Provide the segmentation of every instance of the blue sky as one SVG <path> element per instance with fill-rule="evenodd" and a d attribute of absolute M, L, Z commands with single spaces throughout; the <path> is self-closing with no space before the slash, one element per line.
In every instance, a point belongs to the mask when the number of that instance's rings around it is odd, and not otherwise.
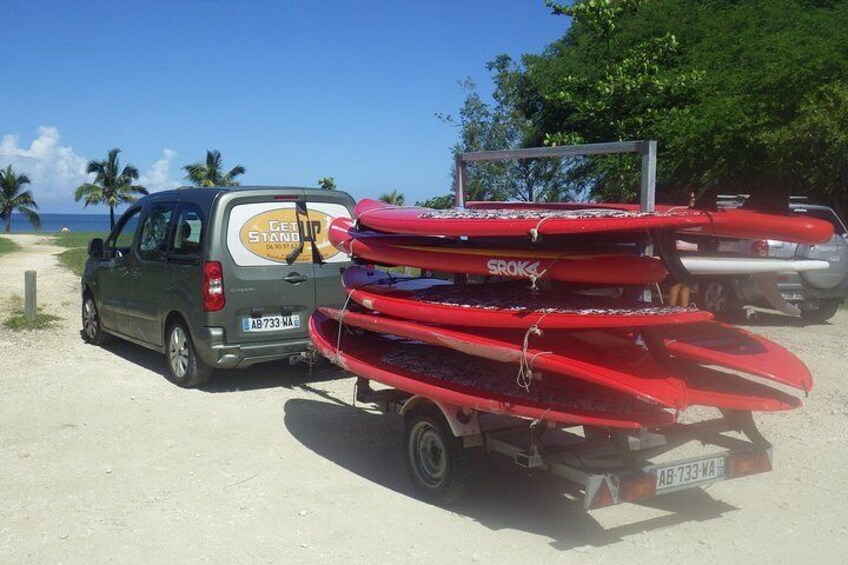
<path fill-rule="evenodd" d="M 338 186 L 360 199 L 398 188 L 410 202 L 449 191 L 450 150 L 459 132 L 435 118 L 436 113 L 456 113 L 464 97 L 456 82 L 468 76 L 477 82 L 483 94 L 491 90 L 485 63 L 499 54 L 537 53 L 564 33 L 569 20 L 551 15 L 542 0 L 343 2 L 330 1 L 228 2 L 53 2 L 0 0 L 3 16 L 4 85 L 0 90 L 0 167 L 10 163 L 33 179 L 32 189 L 44 212 L 74 212 L 82 209 L 71 197 L 88 159 L 102 159 L 110 147 L 121 147 L 123 158 L 141 170 L 144 184 L 158 190 L 182 183 L 181 165 L 203 159 L 206 148 L 220 149 L 227 165 L 242 164 L 248 169 L 242 184 L 285 184 L 315 186 L 318 177 L 335 176 Z"/>

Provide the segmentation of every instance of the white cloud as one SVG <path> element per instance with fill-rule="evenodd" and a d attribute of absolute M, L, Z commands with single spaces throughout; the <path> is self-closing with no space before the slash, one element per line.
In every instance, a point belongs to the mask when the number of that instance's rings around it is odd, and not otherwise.
<path fill-rule="evenodd" d="M 177 188 L 182 184 L 180 182 L 170 177 L 171 167 L 173 161 L 177 155 L 177 152 L 169 148 L 163 149 L 163 157 L 152 164 L 150 169 L 140 175 L 138 183 L 147 188 L 150 193 Z"/>
<path fill-rule="evenodd" d="M 52 126 L 43 126 L 38 128 L 36 138 L 27 146 L 22 146 L 17 135 L 8 134 L 0 136 L 0 167 L 4 168 L 10 163 L 18 174 L 26 174 L 31 180 L 30 189 L 42 210 L 57 212 L 67 212 L 79 210 L 82 205 L 74 203 L 73 196 L 77 186 L 92 179 L 94 175 L 87 175 L 85 169 L 90 158 L 76 153 L 72 147 L 61 144 L 61 137 L 57 128 Z M 152 192 L 174 188 L 180 185 L 180 181 L 170 178 L 173 161 L 177 154 L 174 150 L 167 148 L 163 150 L 163 156 L 141 174 L 138 182 Z"/>
<path fill-rule="evenodd" d="M 32 180 L 28 188 L 32 190 L 36 200 L 42 207 L 46 202 L 73 201 L 74 188 L 89 179 L 85 171 L 88 159 L 76 154 L 72 147 L 60 145 L 61 138 L 56 127 L 42 127 L 37 129 L 37 135 L 28 148 L 19 146 L 17 135 L 3 135 L 0 139 L 0 166 L 12 165 L 18 174 L 25 174 Z"/>

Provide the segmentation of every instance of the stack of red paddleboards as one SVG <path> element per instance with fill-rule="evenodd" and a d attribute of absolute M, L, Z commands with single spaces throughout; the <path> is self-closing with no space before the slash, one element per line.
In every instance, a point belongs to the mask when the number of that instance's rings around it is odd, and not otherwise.
<path fill-rule="evenodd" d="M 808 392 L 812 386 L 810 373 L 796 357 L 771 341 L 713 320 L 708 312 L 640 301 L 642 288 L 662 281 L 667 273 L 661 260 L 638 254 L 655 230 L 716 232 L 742 229 L 731 222 L 716 224 L 710 214 L 688 209 L 668 209 L 653 213 L 617 208 L 594 209 L 486 208 L 445 211 L 396 207 L 365 199 L 356 207 L 357 223 L 338 218 L 331 227 L 330 242 L 365 266 L 350 267 L 342 277 L 349 300 L 344 309 L 320 308 L 310 320 L 310 336 L 320 353 L 357 375 L 412 393 L 461 407 L 570 424 L 631 428 L 672 424 L 678 410 L 694 405 L 745 411 L 775 411 L 799 407 L 799 398 L 780 389 L 792 388 Z M 451 280 L 409 276 L 376 269 L 373 265 L 412 267 L 458 275 Z"/>

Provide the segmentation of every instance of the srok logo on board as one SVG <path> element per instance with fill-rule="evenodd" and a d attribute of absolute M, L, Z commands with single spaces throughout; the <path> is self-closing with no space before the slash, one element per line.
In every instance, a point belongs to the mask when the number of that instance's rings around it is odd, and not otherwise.
<path fill-rule="evenodd" d="M 327 214 L 310 209 L 308 217 L 297 214 L 295 208 L 281 208 L 264 212 L 250 218 L 244 223 L 239 233 L 240 242 L 249 251 L 255 255 L 276 262 L 285 262 L 287 256 L 299 247 L 302 236 L 304 244 L 303 252 L 297 257 L 296 262 L 307 263 L 313 261 L 312 245 L 316 245 L 321 257 L 328 259 L 340 253 L 329 241 L 327 235 L 329 225 L 333 218 Z"/>

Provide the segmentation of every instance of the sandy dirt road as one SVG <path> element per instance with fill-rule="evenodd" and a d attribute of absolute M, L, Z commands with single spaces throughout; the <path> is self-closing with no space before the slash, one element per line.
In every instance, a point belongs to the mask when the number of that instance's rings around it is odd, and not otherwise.
<path fill-rule="evenodd" d="M 34 236 L 14 236 L 23 251 L 0 257 L 0 314 L 5 317 L 9 295 L 23 295 L 23 271 L 37 268 L 40 300 L 45 310 L 65 318 L 55 330 L 16 334 L 0 328 L 0 563 L 429 563 L 738 563 L 844 563 L 848 548 L 848 394 L 845 381 L 848 362 L 848 312 L 840 312 L 831 325 L 805 327 L 770 317 L 753 328 L 795 351 L 812 369 L 816 385 L 804 408 L 790 413 L 756 416 L 762 431 L 775 445 L 774 472 L 656 499 L 648 506 L 624 505 L 587 513 L 563 498 L 555 481 L 482 469 L 478 486 L 461 503 L 447 511 L 413 498 L 400 452 L 402 426 L 399 419 L 351 407 L 353 380 L 326 367 L 310 377 L 306 368 L 273 363 L 244 371 L 221 373 L 206 390 L 181 390 L 163 379 L 164 361 L 158 354 L 121 342 L 104 349 L 85 345 L 80 338 L 78 280 L 56 264 L 53 254 L 59 251 Z"/>

